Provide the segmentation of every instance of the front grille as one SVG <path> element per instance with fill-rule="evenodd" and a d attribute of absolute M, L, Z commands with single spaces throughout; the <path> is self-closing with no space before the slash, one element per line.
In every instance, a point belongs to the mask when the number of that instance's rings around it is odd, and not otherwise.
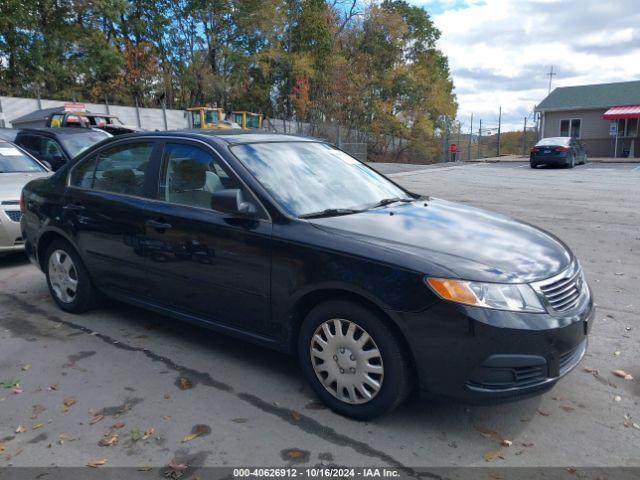
<path fill-rule="evenodd" d="M 1 205 L 19 205 L 19 200 L 11 200 L 7 201 L 4 201 L 0 202 Z"/>
<path fill-rule="evenodd" d="M 543 283 L 539 285 L 540 290 L 546 299 L 549 305 L 557 312 L 564 312 L 571 309 L 577 304 L 582 292 L 584 280 L 581 269 L 577 266 L 572 273 L 562 278 L 553 280 L 548 283 Z"/>
<path fill-rule="evenodd" d="M 5 211 L 6 215 L 10 218 L 11 221 L 15 222 L 19 222 L 21 218 L 21 211 L 17 210 L 7 210 L 9 211 Z"/>

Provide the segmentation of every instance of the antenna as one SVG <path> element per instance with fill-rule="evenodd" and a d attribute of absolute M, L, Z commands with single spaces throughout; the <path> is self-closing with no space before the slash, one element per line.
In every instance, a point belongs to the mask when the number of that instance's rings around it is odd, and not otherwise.
<path fill-rule="evenodd" d="M 558 74 L 553 71 L 553 65 L 550 67 L 550 71 L 545 75 L 549 76 L 548 93 L 550 93 L 551 89 L 553 75 L 554 76 Z"/>

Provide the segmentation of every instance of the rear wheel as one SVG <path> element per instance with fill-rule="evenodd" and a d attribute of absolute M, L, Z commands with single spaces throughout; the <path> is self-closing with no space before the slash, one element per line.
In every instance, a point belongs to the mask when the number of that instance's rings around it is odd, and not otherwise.
<path fill-rule="evenodd" d="M 537 168 L 537 163 L 536 163 L 532 161 L 530 161 L 530 168 L 534 169 Z"/>
<path fill-rule="evenodd" d="M 94 307 L 96 303 L 96 293 L 84 264 L 75 250 L 69 243 L 63 240 L 54 240 L 47 249 L 45 266 L 47 283 L 51 295 L 56 303 L 62 310 L 72 313 L 81 313 Z"/>
<path fill-rule="evenodd" d="M 404 400 L 410 391 L 410 368 L 403 346 L 395 334 L 378 314 L 356 303 L 338 300 L 323 303 L 314 308 L 307 316 L 302 325 L 298 341 L 298 352 L 303 372 L 317 395 L 333 410 L 341 414 L 358 419 L 371 419 L 392 410 Z"/>

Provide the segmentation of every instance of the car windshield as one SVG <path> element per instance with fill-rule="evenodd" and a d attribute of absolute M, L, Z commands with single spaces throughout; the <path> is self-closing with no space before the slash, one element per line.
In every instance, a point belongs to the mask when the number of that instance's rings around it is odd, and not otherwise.
<path fill-rule="evenodd" d="M 33 172 L 42 172 L 47 170 L 40 164 L 11 144 L 0 142 L 0 173 Z"/>
<path fill-rule="evenodd" d="M 335 210 L 335 214 L 346 213 L 394 201 L 409 201 L 413 199 L 409 194 L 376 172 L 345 153 L 326 144 L 314 142 L 274 142 L 239 145 L 232 147 L 232 151 L 283 208 L 295 216 L 307 216 L 324 212 L 328 214 Z"/>
<path fill-rule="evenodd" d="M 91 146 L 111 136 L 105 132 L 91 130 L 90 131 L 74 134 L 60 135 L 59 140 L 64 146 L 72 158 L 78 155 Z"/>
<path fill-rule="evenodd" d="M 549 138 L 545 138 L 540 140 L 535 146 L 561 146 L 568 145 L 570 141 L 570 137 L 551 137 Z"/>

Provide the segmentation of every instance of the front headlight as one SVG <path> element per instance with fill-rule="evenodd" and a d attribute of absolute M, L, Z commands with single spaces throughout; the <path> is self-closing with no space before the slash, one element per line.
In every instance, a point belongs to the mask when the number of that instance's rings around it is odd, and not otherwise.
<path fill-rule="evenodd" d="M 503 310 L 522 312 L 540 313 L 546 311 L 538 296 L 531 286 L 524 284 L 503 284 L 474 282 L 454 279 L 434 278 L 426 278 L 426 283 L 443 299 L 467 305 Z"/>

